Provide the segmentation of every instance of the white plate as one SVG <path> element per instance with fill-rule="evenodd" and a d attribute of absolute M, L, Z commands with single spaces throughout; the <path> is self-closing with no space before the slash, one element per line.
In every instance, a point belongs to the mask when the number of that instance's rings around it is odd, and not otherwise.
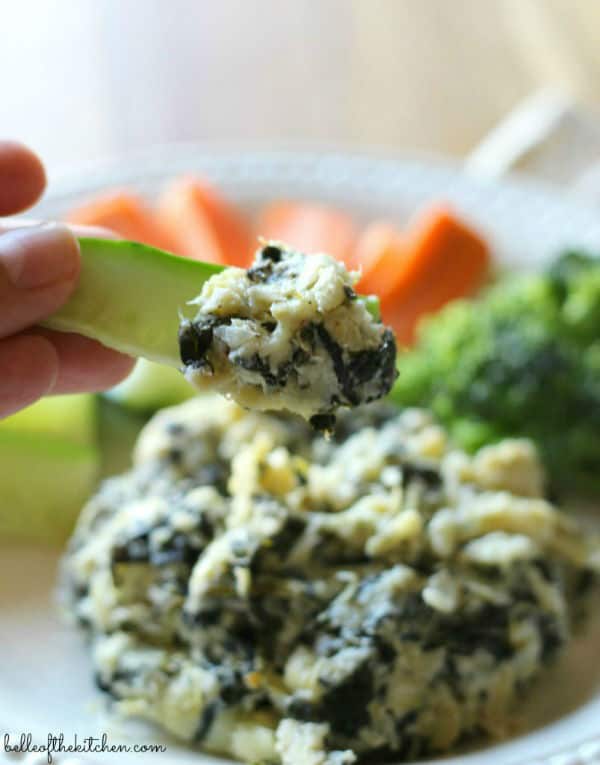
<path fill-rule="evenodd" d="M 198 147 L 168 147 L 101 167 L 93 166 L 59 182 L 44 203 L 38 206 L 40 217 L 58 215 L 75 202 L 107 186 L 126 185 L 153 197 L 165 179 L 180 172 L 195 171 L 218 184 L 225 194 L 251 211 L 263 202 L 281 196 L 325 200 L 349 210 L 361 220 L 383 217 L 401 220 L 426 200 L 445 200 L 480 227 L 493 243 L 500 262 L 509 267 L 535 267 L 567 245 L 600 249 L 600 215 L 545 186 L 520 183 L 484 184 L 463 176 L 457 167 L 435 161 L 310 154 L 210 152 Z M 165 742 L 168 752 L 158 755 L 110 754 L 54 756 L 55 764 L 86 763 L 151 762 L 150 756 L 163 765 L 206 765 L 224 762 L 163 739 L 152 729 L 111 719 L 91 681 L 90 668 L 80 636 L 59 621 L 52 600 L 58 554 L 49 551 L 13 547 L 0 548 L 0 734 L 31 732 L 35 742 L 44 743 L 48 735 L 64 733 L 66 742 L 107 733 L 111 743 Z M 448 765 L 585 765 L 600 762 L 600 615 L 556 665 L 551 669 L 519 708 L 524 722 L 519 734 L 508 741 L 441 760 Z M 24 757 L 6 754 L 0 737 L 0 762 L 47 762 L 45 755 Z"/>

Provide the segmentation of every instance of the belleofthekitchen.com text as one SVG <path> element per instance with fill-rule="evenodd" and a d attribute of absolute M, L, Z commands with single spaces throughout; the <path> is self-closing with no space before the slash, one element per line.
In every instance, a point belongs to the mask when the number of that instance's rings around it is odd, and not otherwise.
<path fill-rule="evenodd" d="M 79 737 L 76 733 L 72 738 L 68 738 L 62 733 L 48 733 L 46 741 L 35 740 L 31 733 L 26 732 L 18 734 L 5 733 L 3 737 L 4 753 L 21 754 L 37 753 L 46 755 L 48 765 L 52 765 L 55 755 L 62 754 L 94 754 L 117 753 L 136 753 L 143 754 L 164 753 L 167 749 L 165 745 L 136 743 L 126 744 L 113 744 L 106 733 L 96 737 L 90 736 Z"/>

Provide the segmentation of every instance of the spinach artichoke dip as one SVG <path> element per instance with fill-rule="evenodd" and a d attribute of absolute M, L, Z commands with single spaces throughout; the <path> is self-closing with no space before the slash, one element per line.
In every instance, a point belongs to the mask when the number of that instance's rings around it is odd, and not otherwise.
<path fill-rule="evenodd" d="M 443 429 L 422 409 L 396 410 L 378 403 L 342 414 L 329 440 L 298 418 L 282 413 L 247 412 L 232 401 L 210 394 L 157 414 L 141 434 L 131 472 L 106 481 L 84 510 L 65 559 L 63 577 L 68 609 L 89 635 L 96 681 L 122 715 L 145 718 L 204 749 L 261 765 L 347 765 L 351 763 L 397 761 L 448 749 L 471 734 L 504 735 L 512 727 L 516 699 L 570 639 L 572 621 L 600 566 L 600 545 L 544 498 L 542 470 L 530 441 L 508 439 L 469 456 L 451 446 Z"/>
<path fill-rule="evenodd" d="M 320 430 L 332 428 L 337 408 L 355 406 L 381 398 L 389 392 L 396 377 L 396 347 L 393 333 L 372 316 L 364 302 L 352 289 L 358 275 L 348 272 L 343 264 L 324 254 L 304 255 L 273 241 L 260 248 L 251 269 L 229 268 L 207 280 L 197 300 L 198 312 L 194 320 L 182 322 L 179 338 L 181 355 L 188 377 L 197 387 L 225 392 L 243 406 L 261 410 L 286 410 L 300 414 Z"/>

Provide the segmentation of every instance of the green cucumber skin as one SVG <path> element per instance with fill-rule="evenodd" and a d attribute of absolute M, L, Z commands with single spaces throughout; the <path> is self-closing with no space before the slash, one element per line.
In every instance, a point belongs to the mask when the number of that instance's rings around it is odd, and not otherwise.
<path fill-rule="evenodd" d="M 127 241 L 80 238 L 81 270 L 79 282 L 73 294 L 62 308 L 43 322 L 44 326 L 57 330 L 82 334 L 121 352 L 179 368 L 178 330 L 181 316 L 185 313 L 187 303 L 199 294 L 205 281 L 222 270 L 223 266 L 187 259 L 141 244 Z"/>

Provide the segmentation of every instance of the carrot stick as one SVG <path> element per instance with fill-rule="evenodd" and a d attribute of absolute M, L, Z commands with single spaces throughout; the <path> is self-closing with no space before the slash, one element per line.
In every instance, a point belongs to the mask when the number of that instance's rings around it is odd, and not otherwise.
<path fill-rule="evenodd" d="M 342 261 L 351 267 L 354 247 L 357 237 L 357 231 L 354 223 L 348 215 L 328 206 L 314 203 L 287 201 L 283 200 L 274 202 L 265 207 L 259 216 L 256 230 L 259 236 L 284 242 L 306 253 L 324 252 Z"/>
<path fill-rule="evenodd" d="M 430 208 L 413 220 L 404 234 L 404 252 L 392 288 L 386 291 L 381 303 L 382 319 L 394 327 L 399 343 L 409 345 L 414 341 L 416 326 L 421 317 L 436 311 L 449 301 L 473 294 L 485 281 L 489 273 L 490 257 L 488 246 L 480 236 L 452 213 L 448 207 L 436 205 Z"/>
<path fill-rule="evenodd" d="M 376 221 L 367 226 L 358 240 L 355 251 L 355 259 L 356 267 L 361 269 L 361 276 L 356 286 L 356 290 L 361 294 L 376 294 L 382 299 L 394 289 L 394 285 L 404 254 L 404 243 L 400 233 L 394 225 L 385 221 Z"/>
<path fill-rule="evenodd" d="M 110 229 L 125 239 L 141 242 L 156 247 L 173 251 L 174 243 L 168 235 L 154 219 L 152 212 L 139 197 L 128 191 L 115 190 L 101 195 L 82 205 L 70 211 L 66 217 L 68 222 L 86 225 L 99 226 Z"/>
<path fill-rule="evenodd" d="M 239 213 L 212 188 L 200 180 L 185 176 L 177 179 L 168 186 L 159 199 L 157 206 L 157 220 L 176 242 L 176 251 L 182 255 L 204 261 L 240 266 L 247 266 L 251 260 L 255 246 L 255 241 L 249 228 Z"/>

